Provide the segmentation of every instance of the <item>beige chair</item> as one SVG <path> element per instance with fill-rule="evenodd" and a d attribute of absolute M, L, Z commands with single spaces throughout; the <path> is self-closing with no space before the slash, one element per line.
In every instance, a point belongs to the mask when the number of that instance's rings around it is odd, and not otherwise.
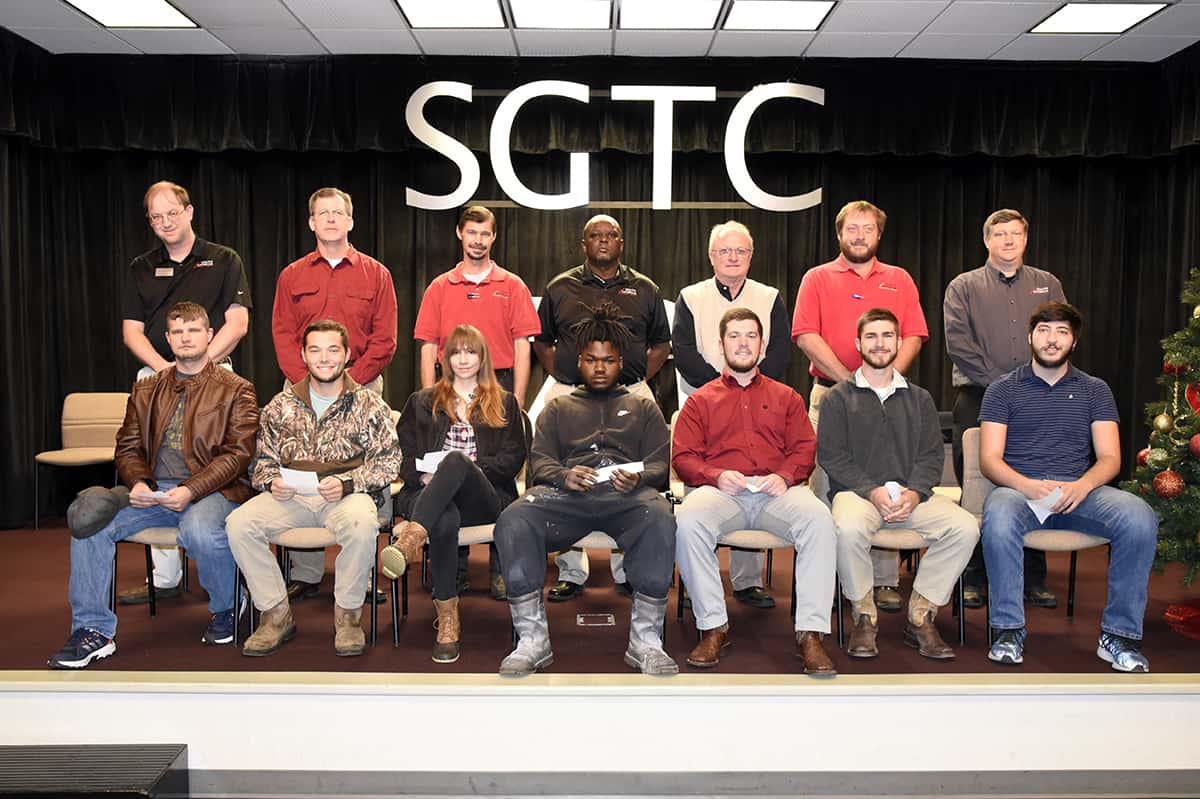
<path fill-rule="evenodd" d="M 151 617 L 156 616 L 156 592 L 152 578 L 153 572 L 152 547 L 167 548 L 179 547 L 178 540 L 179 531 L 177 527 L 150 527 L 142 530 L 129 537 L 117 542 L 118 546 L 114 548 L 113 563 L 113 579 L 110 598 L 110 608 L 115 612 L 117 605 L 117 554 L 121 544 L 139 544 L 144 545 L 149 603 L 149 612 Z M 188 584 L 188 574 L 186 555 L 183 556 L 181 588 L 185 591 L 190 590 Z"/>
<path fill-rule="evenodd" d="M 40 452 L 35 455 L 35 480 L 34 513 L 35 529 L 39 527 L 40 507 L 39 477 L 41 465 L 72 467 L 105 463 L 114 461 L 116 435 L 124 419 L 129 394 L 122 392 L 106 393 L 70 393 L 64 400 L 61 421 L 62 449 Z"/>
<path fill-rule="evenodd" d="M 1108 539 L 1077 531 L 1054 529 L 1038 529 L 1025 533 L 1024 540 L 1025 547 L 1046 552 L 1070 552 L 1067 615 L 1073 618 L 1074 610 L 1078 551 L 1108 545 Z M 964 508 L 982 519 L 983 506 L 988 495 L 995 486 L 980 470 L 980 428 L 972 428 L 963 433 L 963 453 L 964 469 L 962 503 Z M 988 620 L 988 642 L 990 646 L 992 636 L 989 611 Z"/>

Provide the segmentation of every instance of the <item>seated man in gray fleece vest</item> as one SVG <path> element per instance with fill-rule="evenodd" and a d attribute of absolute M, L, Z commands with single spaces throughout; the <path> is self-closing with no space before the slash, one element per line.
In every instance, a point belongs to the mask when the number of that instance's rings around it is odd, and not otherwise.
<path fill-rule="evenodd" d="M 898 353 L 899 323 L 893 312 L 877 308 L 866 311 L 858 320 L 856 345 L 864 362 L 851 378 L 835 385 L 822 400 L 817 459 L 828 473 L 833 498 L 832 511 L 838 530 L 838 567 L 843 593 L 852 603 L 855 626 L 848 642 L 848 655 L 866 659 L 876 656 L 877 613 L 872 593 L 871 541 L 874 534 L 884 527 L 919 532 L 928 548 L 914 580 L 903 641 L 930 659 L 952 659 L 955 653 L 939 636 L 934 621 L 938 608 L 949 601 L 952 587 L 969 559 L 979 536 L 979 527 L 972 514 L 931 490 L 941 476 L 944 449 L 936 406 L 928 392 L 905 379 L 892 365 Z"/>

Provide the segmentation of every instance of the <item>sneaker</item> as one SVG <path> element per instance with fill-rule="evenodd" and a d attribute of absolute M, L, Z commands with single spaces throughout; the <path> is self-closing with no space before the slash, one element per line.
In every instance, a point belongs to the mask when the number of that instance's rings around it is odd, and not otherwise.
<path fill-rule="evenodd" d="M 1023 663 L 1023 644 L 1026 637 L 1026 632 L 1024 628 L 999 630 L 997 636 L 988 653 L 989 660 L 1005 665 L 1017 665 Z"/>
<path fill-rule="evenodd" d="M 92 661 L 108 657 L 116 652 L 115 641 L 94 630 L 86 628 L 75 629 L 64 646 L 50 657 L 47 664 L 50 669 L 81 669 L 87 667 Z"/>
<path fill-rule="evenodd" d="M 1135 672 L 1148 673 L 1150 669 L 1148 660 L 1140 650 L 1140 641 L 1102 631 L 1099 637 L 1098 646 L 1096 653 L 1099 658 L 1111 664 L 1113 669 L 1122 672 Z"/>
<path fill-rule="evenodd" d="M 234 617 L 234 610 L 230 610 L 212 614 L 210 621 L 201 638 L 202 644 L 210 646 L 228 644 L 232 642 L 235 622 Z"/>

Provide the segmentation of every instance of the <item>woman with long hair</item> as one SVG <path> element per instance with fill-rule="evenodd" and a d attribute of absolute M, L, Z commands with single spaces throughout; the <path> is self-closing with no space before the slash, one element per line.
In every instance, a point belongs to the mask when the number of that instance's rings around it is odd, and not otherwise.
<path fill-rule="evenodd" d="M 392 542 L 380 555 L 383 575 L 396 580 L 419 556 L 421 546 L 428 540 L 437 623 L 437 636 L 432 657 L 438 663 L 454 663 L 460 655 L 460 625 L 458 607 L 458 528 L 495 522 L 501 511 L 517 497 L 515 479 L 526 459 L 526 442 L 522 415 L 515 397 L 497 383 L 484 337 L 476 327 L 464 324 L 453 329 L 443 345 L 441 377 L 432 387 L 415 392 L 408 398 L 397 426 L 402 458 L 400 473 L 405 485 L 399 497 L 398 511 L 407 521 L 396 527 Z M 417 460 L 421 459 L 426 472 L 418 469 Z"/>

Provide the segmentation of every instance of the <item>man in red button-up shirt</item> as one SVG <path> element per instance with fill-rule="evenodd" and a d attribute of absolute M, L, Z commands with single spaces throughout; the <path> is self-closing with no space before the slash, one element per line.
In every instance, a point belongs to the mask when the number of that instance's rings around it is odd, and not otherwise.
<path fill-rule="evenodd" d="M 837 673 L 822 645 L 821 635 L 830 631 L 830 598 L 834 585 L 836 562 L 836 530 L 828 508 L 803 484 L 813 469 L 816 440 L 803 400 L 791 387 L 761 375 L 757 366 L 762 346 L 762 324 L 755 312 L 737 306 L 725 312 L 718 327 L 725 366 L 722 375 L 691 394 L 679 413 L 674 432 L 672 466 L 690 490 L 677 510 L 676 558 L 682 578 L 690 593 L 701 639 L 686 661 L 693 667 L 712 668 L 728 645 L 729 625 L 715 548 L 721 535 L 740 529 L 761 529 L 793 542 L 796 553 L 796 655 L 809 675 L 830 676 Z"/>

